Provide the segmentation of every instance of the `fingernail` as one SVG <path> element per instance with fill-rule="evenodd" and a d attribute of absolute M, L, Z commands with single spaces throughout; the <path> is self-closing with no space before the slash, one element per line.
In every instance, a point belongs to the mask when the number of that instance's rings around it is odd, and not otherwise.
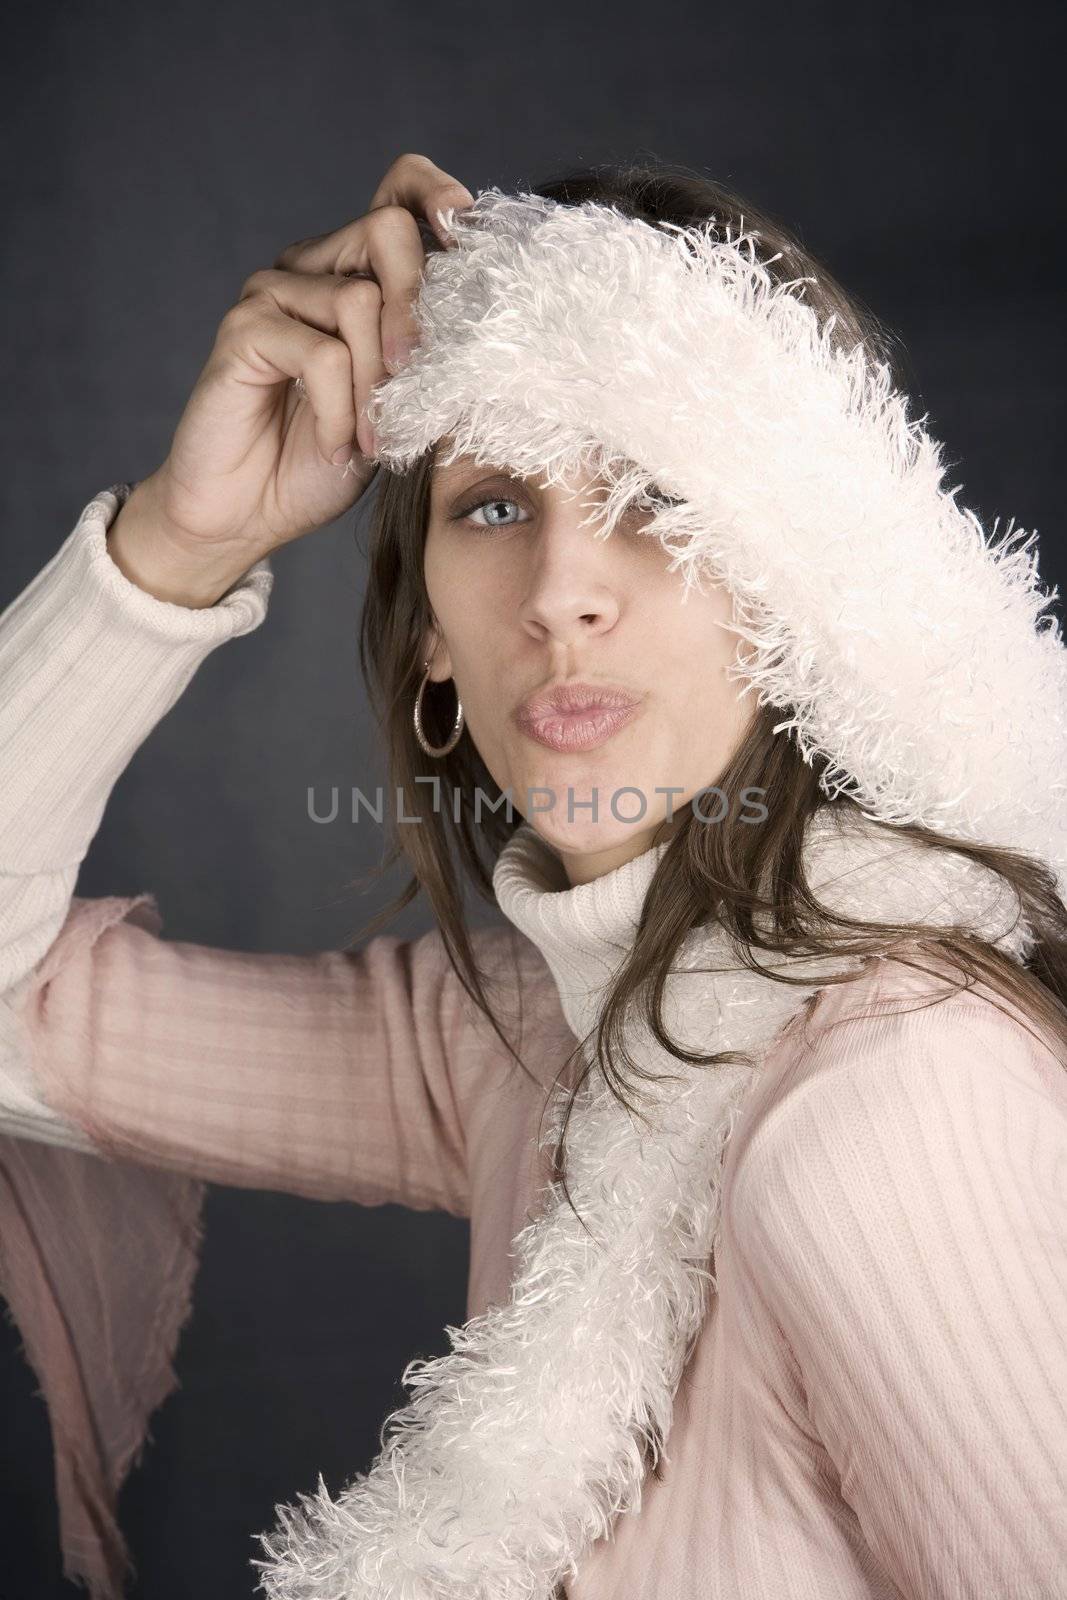
<path fill-rule="evenodd" d="M 352 446 L 349 444 L 340 447 L 334 451 L 331 457 L 332 463 L 338 466 L 345 466 L 352 457 Z"/>

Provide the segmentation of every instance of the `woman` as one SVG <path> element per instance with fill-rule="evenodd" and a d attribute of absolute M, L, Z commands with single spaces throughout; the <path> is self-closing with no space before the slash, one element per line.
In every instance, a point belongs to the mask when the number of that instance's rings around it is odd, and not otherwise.
<path fill-rule="evenodd" d="M 9 1130 L 66 1153 L 99 1218 L 132 1193 L 167 1245 L 188 1236 L 202 1179 L 457 1211 L 472 1219 L 469 1319 L 447 1357 L 408 1366 L 412 1402 L 392 1418 L 375 1467 L 332 1500 L 323 1482 L 262 1539 L 261 1584 L 271 1596 L 739 1596 L 1054 1595 L 1067 1560 L 1063 1205 L 1067 1040 L 1063 825 L 1064 653 L 1025 547 L 992 551 L 941 484 L 937 447 L 907 416 L 875 327 L 794 240 L 707 181 L 644 168 L 588 174 L 517 196 L 469 193 L 423 157 L 400 157 L 356 223 L 292 247 L 244 285 L 158 472 L 95 498 L 58 554 L 0 620 L 0 659 L 11 682 L 5 907 Z M 439 922 L 430 936 L 307 957 L 248 955 L 166 942 L 146 900 L 74 901 L 75 875 L 116 775 L 213 646 L 264 620 L 273 550 L 345 511 L 382 471 L 362 644 L 404 811 L 386 820 Z M 509 938 L 465 927 L 456 862 L 505 915 Z M 187 1245 L 164 1307 L 164 1341 L 176 1337 L 193 1272 Z M 121 1547 L 109 1527 L 98 1592 L 115 1593 Z M 158 1367 L 137 1394 L 141 1420 L 164 1387 Z"/>

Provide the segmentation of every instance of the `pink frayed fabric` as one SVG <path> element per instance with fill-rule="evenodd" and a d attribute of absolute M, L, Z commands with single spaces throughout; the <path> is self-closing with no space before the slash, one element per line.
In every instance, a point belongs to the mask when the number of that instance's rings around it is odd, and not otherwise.
<path fill-rule="evenodd" d="M 134 1569 L 117 1520 L 117 1500 L 130 1469 L 137 1465 L 149 1436 L 149 1418 L 177 1385 L 173 1361 L 182 1329 L 189 1318 L 201 1242 L 205 1183 L 189 1177 L 26 1140 L 0 1137 L 0 1289 L 46 1403 L 52 1428 L 55 1488 L 65 1577 L 85 1584 L 92 1600 L 119 1600 Z M 151 896 L 75 901 L 61 933 L 38 970 L 37 1005 L 52 975 L 72 963 L 85 962 L 97 937 L 123 917 L 148 928 L 160 925 Z M 56 1045 L 68 1049 L 67 1072 L 87 1063 L 74 1036 Z M 68 1089 L 63 1106 L 76 1122 L 85 1110 Z M 106 1130 L 96 1125 L 92 1135 L 107 1144 Z"/>

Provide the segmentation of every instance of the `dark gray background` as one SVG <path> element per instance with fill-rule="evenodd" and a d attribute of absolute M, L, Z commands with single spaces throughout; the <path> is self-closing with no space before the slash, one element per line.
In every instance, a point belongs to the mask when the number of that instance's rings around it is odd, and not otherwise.
<path fill-rule="evenodd" d="M 472 188 L 532 184 L 575 164 L 649 154 L 699 167 L 783 218 L 906 342 L 913 392 L 946 447 L 965 504 L 1040 530 L 1045 578 L 1063 581 L 1058 492 L 1062 447 L 1062 27 L 1051 5 L 824 5 L 542 4 L 527 8 L 415 3 L 197 3 L 175 7 L 66 3 L 6 13 L 4 109 L 7 180 L 0 605 L 6 605 L 50 557 L 94 492 L 157 467 L 222 316 L 248 274 L 289 243 L 361 215 L 384 169 L 402 150 L 422 151 Z M 194 1318 L 178 1350 L 179 1389 L 154 1416 L 150 1447 L 123 1494 L 122 1518 L 140 1574 L 131 1596 L 236 1600 L 253 1592 L 253 1535 L 274 1525 L 273 1507 L 324 1476 L 334 1490 L 370 1463 L 407 1359 L 446 1350 L 443 1325 L 464 1320 L 467 1225 L 446 1216 L 317 1204 L 271 1194 L 212 1188 Z M 77 884 L 81 896 L 155 891 L 168 937 L 249 950 L 311 950 L 340 944 L 405 881 L 400 873 L 362 900 L 344 886 L 380 859 L 373 824 L 315 826 L 305 812 L 308 784 L 372 787 L 382 775 L 365 716 L 354 648 L 363 570 L 351 516 L 275 556 L 276 589 L 264 627 L 212 655 L 121 778 Z M 12 1328 L 0 1322 L 4 1446 L 0 1476 L 0 1594 L 7 1600 L 80 1594 L 60 1579 L 48 1420 Z M 430 926 L 426 909 L 413 908 L 388 931 L 412 934 Z"/>

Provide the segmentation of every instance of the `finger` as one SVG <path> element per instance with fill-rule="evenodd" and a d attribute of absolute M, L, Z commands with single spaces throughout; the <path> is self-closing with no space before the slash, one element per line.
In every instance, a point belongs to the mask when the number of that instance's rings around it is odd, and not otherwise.
<path fill-rule="evenodd" d="M 373 430 L 362 410 L 373 386 L 388 376 L 382 348 L 383 300 L 381 287 L 374 278 L 357 275 L 307 274 L 263 269 L 252 274 L 242 288 L 242 298 L 266 296 L 284 313 L 344 339 L 351 355 L 353 379 L 353 408 L 356 421 L 355 439 L 364 454 L 374 454 Z"/>
<path fill-rule="evenodd" d="M 371 199 L 369 211 L 388 205 L 400 205 L 425 217 L 442 246 L 447 247 L 452 240 L 447 226 L 437 213 L 450 206 L 464 210 L 474 204 L 473 196 L 465 185 L 421 154 L 408 152 L 401 155 L 390 166 Z"/>
<path fill-rule="evenodd" d="M 330 462 L 336 450 L 351 450 L 357 438 L 352 357 L 347 343 L 282 312 L 268 296 L 252 296 L 238 302 L 222 321 L 219 340 L 224 356 L 244 362 L 264 384 L 280 382 L 284 378 L 302 377 L 315 420 L 316 441 L 324 460 Z"/>
<path fill-rule="evenodd" d="M 373 429 L 365 411 L 366 402 L 374 385 L 387 376 L 381 341 L 383 309 L 382 289 L 372 278 L 352 276 L 339 280 L 335 295 L 335 303 L 340 333 L 349 349 L 352 362 L 353 404 L 356 420 L 356 441 L 362 453 L 369 456 L 374 454 L 375 444 Z"/>
<path fill-rule="evenodd" d="M 365 215 L 335 231 L 297 242 L 283 250 L 274 263 L 276 270 L 301 274 L 374 276 L 382 288 L 382 308 L 379 344 L 387 373 L 398 370 L 418 342 L 419 330 L 413 309 L 426 259 L 420 217 L 429 221 L 434 237 L 444 244 L 451 238 L 439 213 L 449 206 L 463 210 L 474 203 L 469 189 L 424 156 L 405 153 L 393 163 L 372 197 L 371 207 Z"/>
<path fill-rule="evenodd" d="M 426 254 L 415 217 L 405 207 L 388 205 L 377 209 L 366 218 L 366 255 L 369 268 L 381 290 L 380 353 L 388 372 L 395 372 L 418 343 L 419 331 L 413 308 L 421 282 Z"/>
<path fill-rule="evenodd" d="M 426 256 L 415 216 L 401 206 L 384 206 L 353 223 L 329 253 L 319 252 L 305 254 L 300 265 L 289 268 L 288 275 L 295 282 L 313 273 L 309 261 L 333 259 L 334 265 L 328 269 L 314 269 L 314 275 L 327 280 L 332 273 L 337 280 L 374 280 L 380 288 L 381 326 L 377 342 L 388 373 L 398 370 L 418 342 L 419 330 L 413 307 L 420 285 Z"/>
<path fill-rule="evenodd" d="M 333 234 L 283 252 L 277 260 L 287 265 L 276 269 L 273 278 L 374 278 L 381 289 L 382 323 L 378 342 L 388 371 L 398 370 L 418 341 L 418 327 L 413 308 L 425 261 L 425 252 L 416 218 L 405 207 L 389 205 L 380 207 Z M 253 274 L 250 284 L 262 277 L 266 288 L 274 289 L 266 274 Z"/>
<path fill-rule="evenodd" d="M 422 156 L 403 155 L 392 164 L 375 193 L 367 213 L 333 231 L 294 242 L 285 248 L 273 262 L 275 268 L 288 271 L 337 273 L 347 271 L 365 272 L 371 269 L 366 253 L 368 221 L 383 207 L 402 204 L 415 218 L 424 217 L 443 246 L 452 238 L 436 216 L 437 211 L 451 205 L 461 210 L 473 204 L 473 198 L 466 187 Z"/>
<path fill-rule="evenodd" d="M 339 328 L 336 300 L 339 285 L 343 280 L 332 274 L 300 274 L 272 269 L 258 269 L 248 277 L 242 287 L 238 304 L 250 298 L 267 297 L 286 314 L 297 317 L 326 333 L 336 334 Z"/>

